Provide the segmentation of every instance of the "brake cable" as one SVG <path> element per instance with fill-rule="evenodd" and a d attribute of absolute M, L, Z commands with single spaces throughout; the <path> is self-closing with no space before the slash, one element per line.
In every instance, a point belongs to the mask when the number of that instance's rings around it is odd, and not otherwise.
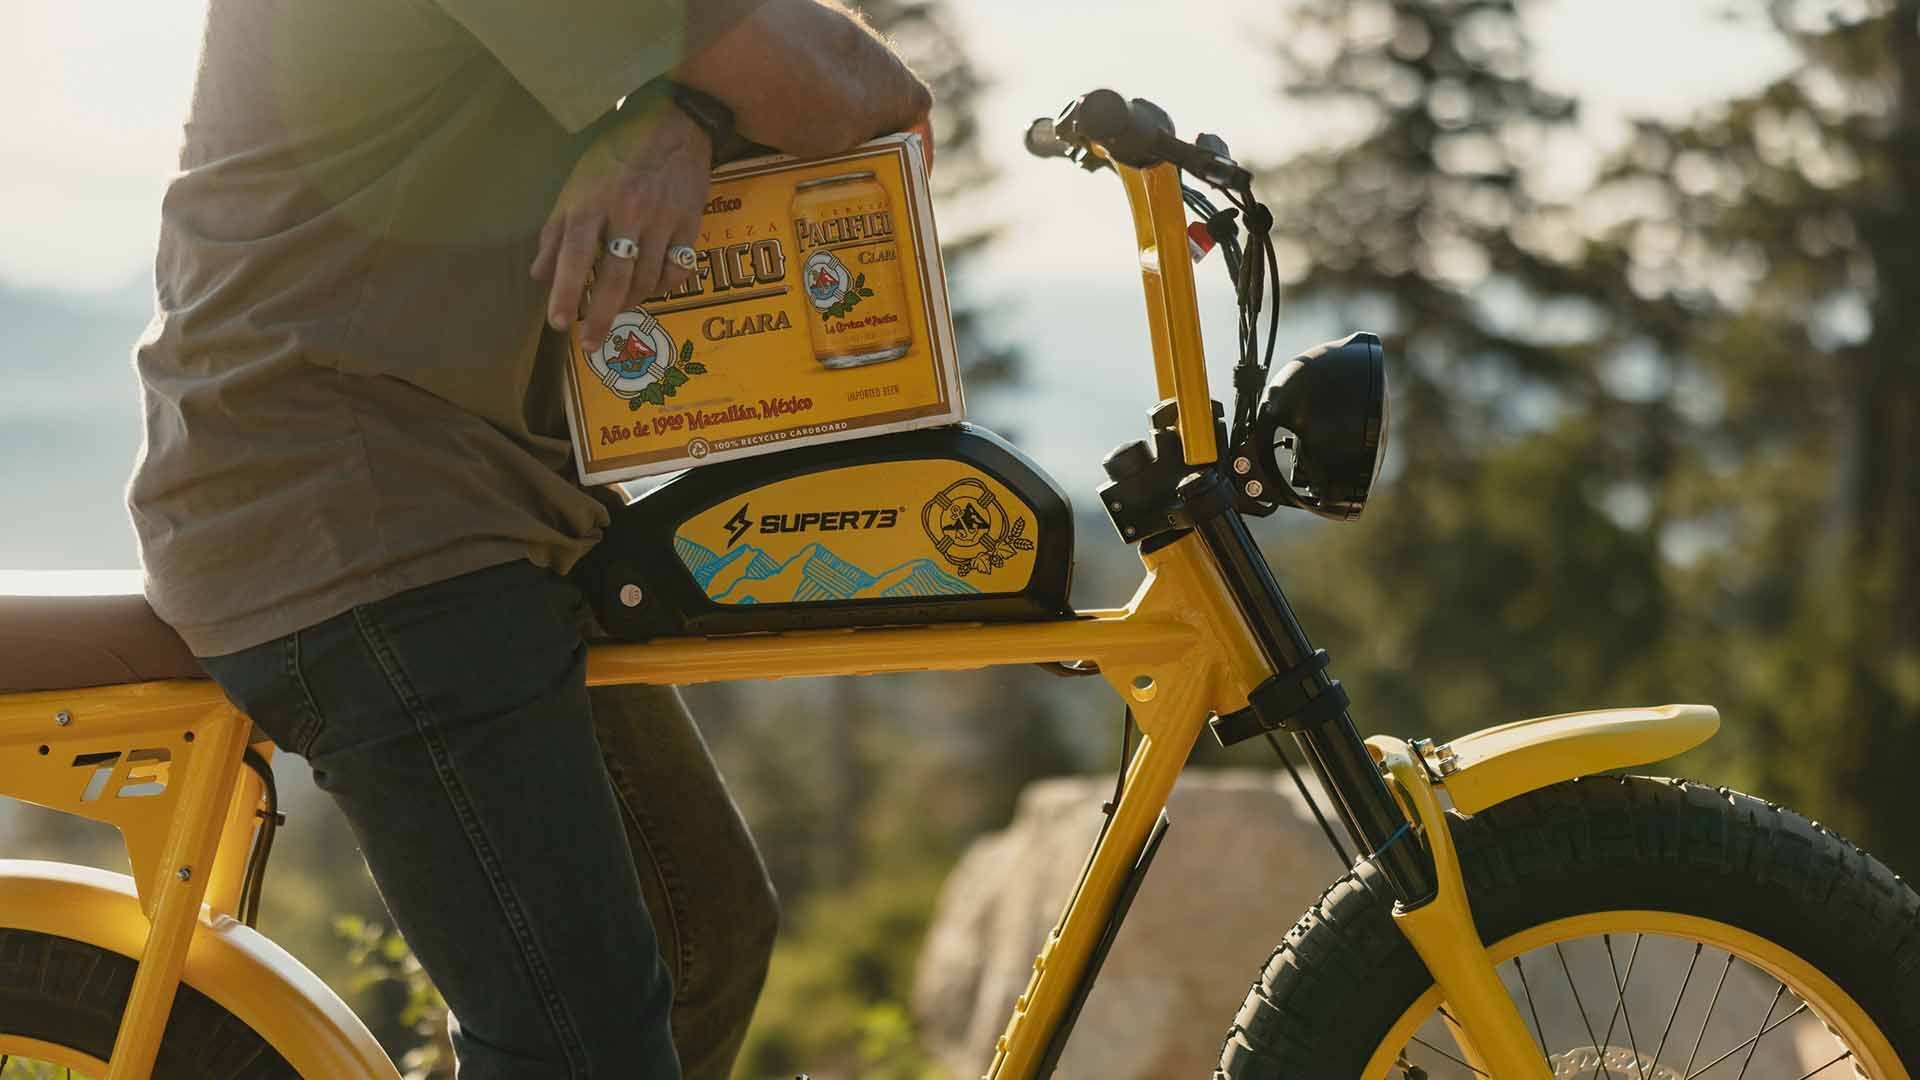
<path fill-rule="evenodd" d="M 1280 278 L 1271 238 L 1272 212 L 1253 196 L 1250 184 L 1235 189 L 1213 184 L 1232 206 L 1220 211 L 1204 193 L 1183 184 L 1183 198 L 1188 208 L 1202 217 L 1208 230 L 1221 247 L 1228 276 L 1234 288 L 1239 308 L 1239 356 L 1234 369 L 1235 413 L 1231 439 L 1238 443 L 1253 422 L 1259 396 L 1269 374 L 1277 340 Z M 1344 869 L 1355 863 L 1277 737 L 1270 732 L 1264 734 Z M 1264 353 L 1260 347 L 1259 314 L 1269 295 L 1274 300 L 1268 312 L 1267 338 Z M 1238 242 L 1235 215 L 1247 232 L 1244 250 Z M 1216 139 L 1221 157 L 1227 156 L 1225 144 Z M 1124 751 L 1121 766 L 1123 776 L 1127 760 Z"/>
<path fill-rule="evenodd" d="M 250 927 L 256 926 L 264 887 L 265 873 L 277 828 L 285 824 L 287 816 L 279 810 L 277 787 L 272 769 L 266 758 L 249 745 L 243 752 L 243 764 L 261 780 L 264 806 L 256 809 L 259 826 L 243 872 L 241 888 L 236 905 L 236 913 L 242 923 Z"/>

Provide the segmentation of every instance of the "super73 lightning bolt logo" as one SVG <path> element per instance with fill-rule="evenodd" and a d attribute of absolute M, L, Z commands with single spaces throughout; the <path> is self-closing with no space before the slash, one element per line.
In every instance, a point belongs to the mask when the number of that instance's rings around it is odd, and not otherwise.
<path fill-rule="evenodd" d="M 747 515 L 749 503 L 743 503 L 723 525 L 729 530 L 728 547 L 734 546 L 751 526 L 751 521 Z"/>

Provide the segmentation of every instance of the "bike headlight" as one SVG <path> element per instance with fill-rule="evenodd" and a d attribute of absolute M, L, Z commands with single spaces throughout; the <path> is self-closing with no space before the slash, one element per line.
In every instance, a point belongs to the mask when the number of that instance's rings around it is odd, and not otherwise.
<path fill-rule="evenodd" d="M 1277 499 L 1335 520 L 1350 520 L 1359 514 L 1378 475 L 1386 444 L 1387 410 L 1383 348 L 1377 335 L 1362 332 L 1304 351 L 1271 374 L 1255 420 L 1255 445 L 1265 456 L 1266 475 L 1287 480 Z"/>

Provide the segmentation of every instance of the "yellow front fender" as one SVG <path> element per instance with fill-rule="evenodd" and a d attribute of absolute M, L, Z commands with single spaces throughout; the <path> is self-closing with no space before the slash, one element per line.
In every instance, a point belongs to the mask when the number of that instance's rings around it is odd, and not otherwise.
<path fill-rule="evenodd" d="M 1682 704 L 1651 707 L 1594 710 L 1523 720 L 1463 736 L 1424 754 L 1456 808 L 1469 815 L 1524 793 L 1584 775 L 1647 764 L 1675 756 L 1708 740 L 1720 726 L 1717 710 L 1705 705 Z"/>
<path fill-rule="evenodd" d="M 182 981 L 208 997 L 260 1035 L 304 1078 L 399 1080 L 397 1069 L 359 1019 L 319 978 L 267 938 L 229 916 L 213 916 L 204 906 L 185 963 Z M 144 948 L 149 928 L 130 877 L 87 867 L 28 860 L 0 860 L 0 926 L 36 931 L 84 942 L 136 959 Z"/>

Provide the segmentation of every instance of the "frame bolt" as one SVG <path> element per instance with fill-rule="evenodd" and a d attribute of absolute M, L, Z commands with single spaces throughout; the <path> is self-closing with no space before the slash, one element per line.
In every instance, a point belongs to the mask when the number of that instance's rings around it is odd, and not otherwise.
<path fill-rule="evenodd" d="M 1244 486 L 1245 493 L 1251 498 L 1256 498 L 1260 497 L 1264 490 L 1262 483 L 1257 480 L 1248 480 Z"/>
<path fill-rule="evenodd" d="M 1234 459 L 1232 463 L 1232 468 L 1235 473 L 1239 475 L 1245 475 L 1250 472 L 1252 466 L 1250 461 L 1247 457 L 1241 456 Z"/>
<path fill-rule="evenodd" d="M 631 608 L 639 606 L 645 597 L 642 590 L 637 584 L 629 583 L 622 586 L 619 592 L 619 599 L 622 605 Z"/>
<path fill-rule="evenodd" d="M 176 874 L 177 878 L 183 882 L 191 881 L 192 871 L 190 867 L 183 866 L 179 868 Z"/>
<path fill-rule="evenodd" d="M 69 726 L 72 722 L 72 717 L 69 711 L 60 711 L 56 713 L 54 720 L 57 726 Z"/>
<path fill-rule="evenodd" d="M 1452 774 L 1458 771 L 1459 766 L 1456 754 L 1450 744 L 1442 744 L 1435 748 L 1434 752 L 1439 771 L 1443 776 Z"/>

